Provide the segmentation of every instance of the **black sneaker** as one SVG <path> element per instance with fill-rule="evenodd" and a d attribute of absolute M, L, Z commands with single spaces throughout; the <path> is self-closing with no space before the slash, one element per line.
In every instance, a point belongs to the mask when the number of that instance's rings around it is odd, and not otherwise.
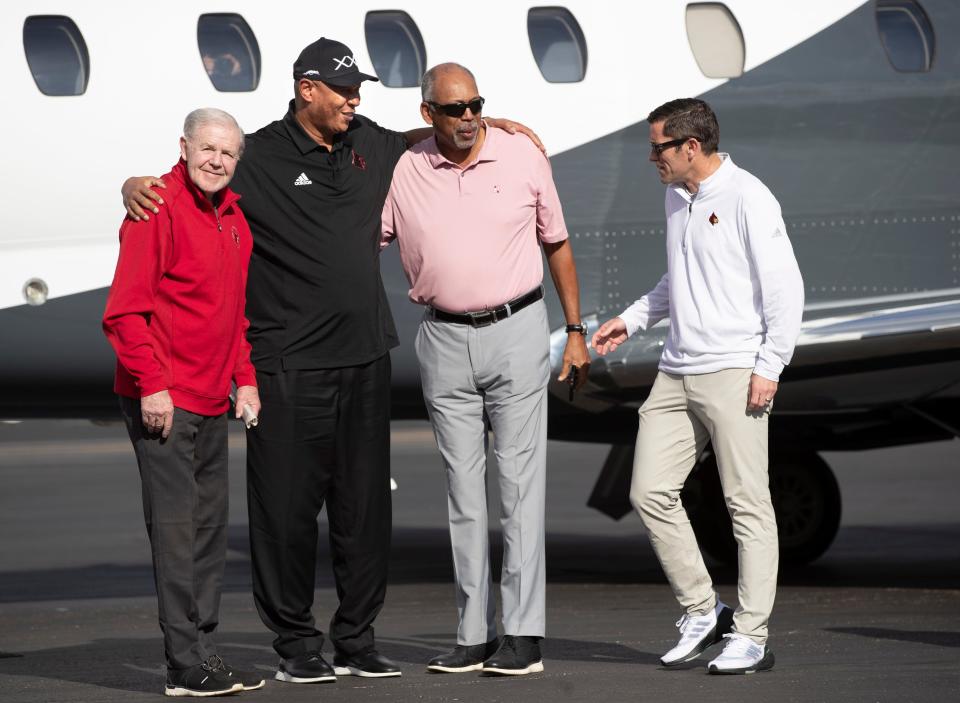
<path fill-rule="evenodd" d="M 427 665 L 428 671 L 451 673 L 459 673 L 482 669 L 484 661 L 494 654 L 498 648 L 498 642 L 496 638 L 484 644 L 466 646 L 458 644 L 451 652 L 434 657 Z"/>
<path fill-rule="evenodd" d="M 312 683 L 333 682 L 337 680 L 333 669 L 323 658 L 319 651 L 314 651 L 286 659 L 281 659 L 278 669 L 275 675 L 275 680 L 292 683 Z"/>
<path fill-rule="evenodd" d="M 364 653 L 350 656 L 335 653 L 334 660 L 334 670 L 336 674 L 344 676 L 349 675 L 371 678 L 398 677 L 403 674 L 395 663 L 375 650 L 371 650 Z"/>
<path fill-rule="evenodd" d="M 164 695 L 174 697 L 207 697 L 231 694 L 242 690 L 242 684 L 230 678 L 221 670 L 212 666 L 208 661 L 194 666 L 183 669 L 168 669 L 167 674 Z"/>
<path fill-rule="evenodd" d="M 498 650 L 483 663 L 482 670 L 484 674 L 515 675 L 523 675 L 542 672 L 544 669 L 539 644 L 539 637 L 505 635 Z"/>
<path fill-rule="evenodd" d="M 250 671 L 233 668 L 217 656 L 209 658 L 207 663 L 214 667 L 218 672 L 224 674 L 233 681 L 241 684 L 241 690 L 247 691 L 261 689 L 265 684 L 265 680 L 260 674 Z"/>

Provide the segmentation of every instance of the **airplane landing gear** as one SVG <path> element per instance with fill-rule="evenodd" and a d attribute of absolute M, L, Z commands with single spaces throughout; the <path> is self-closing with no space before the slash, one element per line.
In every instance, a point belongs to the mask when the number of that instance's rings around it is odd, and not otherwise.
<path fill-rule="evenodd" d="M 815 452 L 772 455 L 770 461 L 770 489 L 778 524 L 781 565 L 800 565 L 809 563 L 823 554 L 831 544 L 839 528 L 841 512 L 841 500 L 839 488 L 830 468 Z M 737 550 L 717 471 L 715 456 L 708 450 L 700 460 L 684 486 L 682 499 L 702 550 L 715 559 L 726 564 L 737 564 Z"/>

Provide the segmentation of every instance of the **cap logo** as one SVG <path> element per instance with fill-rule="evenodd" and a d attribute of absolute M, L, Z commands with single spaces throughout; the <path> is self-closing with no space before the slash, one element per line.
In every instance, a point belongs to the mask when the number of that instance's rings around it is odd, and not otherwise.
<path fill-rule="evenodd" d="M 334 58 L 332 59 L 336 64 L 334 68 L 335 71 L 339 70 L 342 67 L 346 68 L 350 68 L 354 66 L 355 62 L 353 56 L 347 55 L 340 59 Z"/>

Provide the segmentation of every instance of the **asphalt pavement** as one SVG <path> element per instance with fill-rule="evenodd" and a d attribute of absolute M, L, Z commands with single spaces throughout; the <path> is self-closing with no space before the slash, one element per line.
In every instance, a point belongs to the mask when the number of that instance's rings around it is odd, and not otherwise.
<path fill-rule="evenodd" d="M 616 523 L 584 506 L 608 447 L 550 442 L 547 512 L 548 548 L 548 635 L 543 644 L 546 672 L 520 679 L 426 673 L 425 661 L 455 644 L 455 613 L 442 468 L 427 423 L 395 423 L 393 437 L 394 539 L 388 600 L 375 628 L 380 650 L 403 665 L 402 678 L 377 680 L 342 677 L 335 684 L 297 685 L 272 681 L 277 660 L 251 599 L 241 433 L 231 432 L 231 526 L 219 639 L 223 655 L 235 665 L 261 671 L 268 680 L 265 689 L 237 696 L 252 701 L 515 701 L 524 700 L 619 701 L 960 701 L 960 441 L 828 456 L 844 495 L 844 515 L 837 541 L 826 555 L 808 567 L 782 570 L 769 643 L 778 660 L 773 671 L 746 677 L 718 677 L 705 674 L 707 656 L 676 669 L 663 670 L 657 658 L 675 643 L 678 610 L 638 520 L 631 515 Z M 143 528 L 136 466 L 122 426 L 38 421 L 0 427 L 0 702 L 157 701 L 163 684 L 162 653 L 147 541 Z M 328 620 L 335 602 L 326 543 L 321 541 L 315 611 L 319 623 Z M 736 603 L 735 569 L 712 567 L 723 600 Z"/>

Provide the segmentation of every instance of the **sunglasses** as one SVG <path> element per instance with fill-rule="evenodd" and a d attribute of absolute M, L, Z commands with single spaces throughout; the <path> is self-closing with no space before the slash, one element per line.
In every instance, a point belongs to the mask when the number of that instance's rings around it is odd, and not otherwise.
<path fill-rule="evenodd" d="M 678 147 L 695 137 L 685 137 L 681 138 L 675 139 L 666 142 L 658 143 L 650 143 L 650 148 L 659 158 L 665 150 L 672 147 Z"/>
<path fill-rule="evenodd" d="M 426 101 L 433 109 L 447 116 L 452 117 L 459 118 L 469 109 L 472 114 L 476 115 L 480 113 L 485 102 L 482 96 L 465 103 L 461 102 L 446 104 L 440 104 L 430 101 Z"/>

